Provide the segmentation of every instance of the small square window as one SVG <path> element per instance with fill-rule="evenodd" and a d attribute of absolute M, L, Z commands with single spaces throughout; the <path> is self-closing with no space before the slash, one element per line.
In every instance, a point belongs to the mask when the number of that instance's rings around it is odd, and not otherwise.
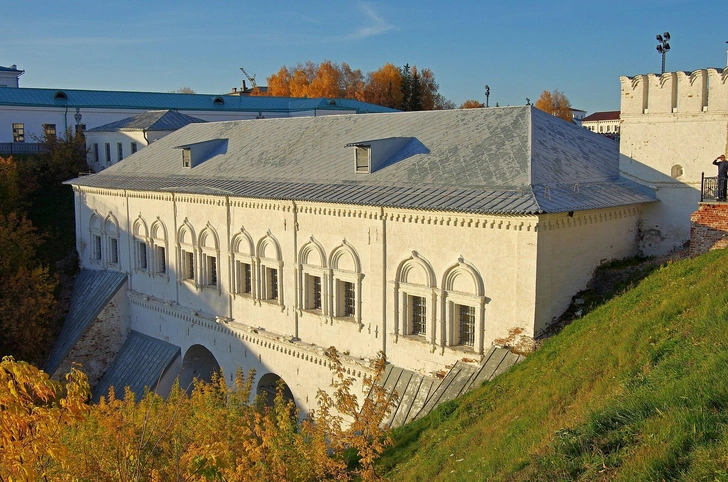
<path fill-rule="evenodd" d="M 54 138 L 56 135 L 56 125 L 54 124 L 43 124 L 42 127 L 43 127 L 44 135 L 48 138 Z"/>
<path fill-rule="evenodd" d="M 20 123 L 14 123 L 12 124 L 13 134 L 13 142 L 24 142 L 24 124 Z"/>

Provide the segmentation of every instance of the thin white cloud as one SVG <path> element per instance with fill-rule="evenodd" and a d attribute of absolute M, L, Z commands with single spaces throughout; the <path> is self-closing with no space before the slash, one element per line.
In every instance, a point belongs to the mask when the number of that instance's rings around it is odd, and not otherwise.
<path fill-rule="evenodd" d="M 362 27 L 346 38 L 348 39 L 357 40 L 379 35 L 393 29 L 394 27 L 381 18 L 370 3 L 361 2 L 359 5 L 360 10 L 364 15 L 363 19 L 367 20 L 369 24 Z"/>

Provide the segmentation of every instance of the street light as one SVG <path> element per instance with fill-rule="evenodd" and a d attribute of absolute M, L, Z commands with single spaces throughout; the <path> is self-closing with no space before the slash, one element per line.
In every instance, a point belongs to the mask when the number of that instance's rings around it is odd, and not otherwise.
<path fill-rule="evenodd" d="M 487 107 L 489 107 L 489 103 L 490 87 L 487 85 L 485 85 L 486 106 Z"/>
<path fill-rule="evenodd" d="M 666 53 L 670 50 L 670 46 L 668 42 L 671 38 L 669 32 L 664 32 L 661 36 L 659 33 L 656 37 L 656 39 L 659 43 L 655 49 L 662 55 L 662 69 L 661 73 L 665 73 L 665 63 Z"/>

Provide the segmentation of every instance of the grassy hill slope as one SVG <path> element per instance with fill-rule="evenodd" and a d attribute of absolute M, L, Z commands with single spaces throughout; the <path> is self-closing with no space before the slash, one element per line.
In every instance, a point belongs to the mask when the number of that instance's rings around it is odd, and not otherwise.
<path fill-rule="evenodd" d="M 442 406 L 428 417 L 395 431 L 396 445 L 386 453 L 379 468 L 392 480 L 505 480 L 510 481 L 555 480 L 728 480 L 728 251 L 717 251 L 694 259 L 676 262 L 657 269 L 640 284 L 566 327 L 561 333 L 546 341 L 542 348 L 506 374 L 459 399 Z"/>

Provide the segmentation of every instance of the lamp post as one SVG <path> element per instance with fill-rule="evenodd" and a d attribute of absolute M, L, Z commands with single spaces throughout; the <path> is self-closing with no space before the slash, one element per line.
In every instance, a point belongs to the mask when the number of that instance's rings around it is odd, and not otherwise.
<path fill-rule="evenodd" d="M 79 134 L 80 127 L 82 118 L 82 114 L 80 113 L 80 109 L 78 106 L 76 109 L 76 114 L 75 112 L 74 118 L 76 122 L 76 128 L 75 130 L 76 134 Z"/>
<path fill-rule="evenodd" d="M 657 51 L 661 54 L 662 58 L 662 68 L 661 73 L 665 73 L 665 65 L 666 53 L 670 50 L 670 46 L 668 42 L 671 38 L 669 32 L 664 32 L 662 35 L 658 34 L 655 39 L 659 42 L 656 48 Z"/>
<path fill-rule="evenodd" d="M 487 107 L 489 107 L 489 103 L 490 87 L 487 85 L 485 85 L 486 106 Z"/>

